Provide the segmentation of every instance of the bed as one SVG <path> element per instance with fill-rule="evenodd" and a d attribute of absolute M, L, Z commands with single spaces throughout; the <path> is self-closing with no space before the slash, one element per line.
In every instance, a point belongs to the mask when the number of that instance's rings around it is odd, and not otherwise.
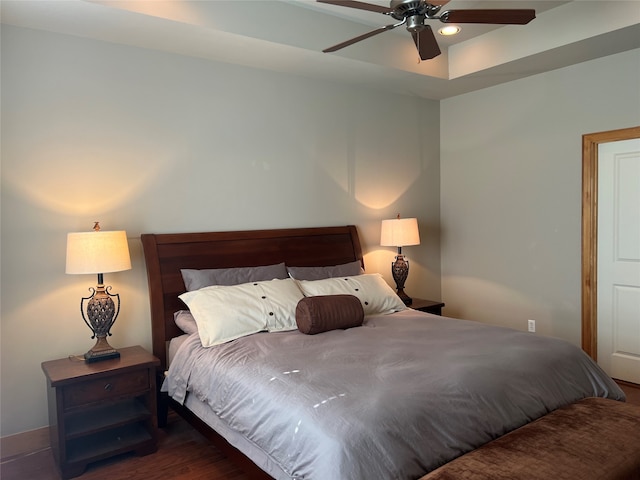
<path fill-rule="evenodd" d="M 160 376 L 169 368 L 169 342 L 175 352 L 161 398 L 239 463 L 254 478 L 299 479 L 385 478 L 416 479 L 444 464 L 557 409 L 589 396 L 625 400 L 622 391 L 584 352 L 564 341 L 474 322 L 453 319 L 393 306 L 393 300 L 378 309 L 364 300 L 366 293 L 387 300 L 387 294 L 370 286 L 376 274 L 299 281 L 308 295 L 319 295 L 331 300 L 343 292 L 331 290 L 336 283 L 360 286 L 354 294 L 366 313 L 360 327 L 332 328 L 312 336 L 290 327 L 255 333 L 207 347 L 202 328 L 187 334 L 176 325 L 174 314 L 186 308 L 184 270 L 231 269 L 282 264 L 311 270 L 357 263 L 364 268 L 362 251 L 355 226 L 203 233 L 142 234 L 142 240 L 148 275 L 152 323 L 153 353 L 161 360 Z M 254 282 L 256 286 L 289 285 L 289 279 Z M 245 284 L 230 289 L 203 288 L 192 295 L 211 290 L 216 294 L 243 289 Z M 233 301 L 220 308 L 233 314 Z M 160 403 L 159 415 L 166 415 L 166 404 Z"/>

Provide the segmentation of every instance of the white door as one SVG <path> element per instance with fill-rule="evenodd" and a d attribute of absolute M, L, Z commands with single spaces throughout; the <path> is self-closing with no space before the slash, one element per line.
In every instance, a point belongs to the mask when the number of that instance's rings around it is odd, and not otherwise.
<path fill-rule="evenodd" d="M 613 378 L 640 384 L 640 138 L 600 144 L 598 150 L 598 245 L 597 283 L 598 363 Z"/>

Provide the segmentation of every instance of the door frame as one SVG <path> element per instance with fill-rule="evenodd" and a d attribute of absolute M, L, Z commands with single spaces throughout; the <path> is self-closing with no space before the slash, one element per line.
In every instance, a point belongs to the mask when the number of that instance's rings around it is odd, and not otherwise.
<path fill-rule="evenodd" d="M 640 138 L 640 126 L 628 128 L 583 135 L 582 140 L 582 275 L 581 282 L 582 304 L 582 348 L 591 358 L 597 361 L 597 225 L 598 164 L 598 144 Z"/>

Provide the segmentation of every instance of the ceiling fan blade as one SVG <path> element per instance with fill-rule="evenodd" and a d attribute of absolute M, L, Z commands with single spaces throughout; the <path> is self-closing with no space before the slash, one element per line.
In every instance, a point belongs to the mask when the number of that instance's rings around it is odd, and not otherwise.
<path fill-rule="evenodd" d="M 317 2 L 347 7 L 377 12 L 379 13 L 388 14 L 392 11 L 389 7 L 380 6 L 373 4 L 351 0 L 317 0 Z"/>
<path fill-rule="evenodd" d="M 430 26 L 425 25 L 425 28 L 418 32 L 412 32 L 412 35 L 420 56 L 421 60 L 426 60 L 434 58 L 442 53 L 441 52 L 437 43 L 436 39 Z"/>
<path fill-rule="evenodd" d="M 324 53 L 334 52 L 348 46 L 386 31 L 391 30 L 399 26 L 404 24 L 406 20 L 403 20 L 402 22 L 395 24 L 384 26 L 372 31 L 333 46 L 323 50 Z"/>
<path fill-rule="evenodd" d="M 440 16 L 440 20 L 444 23 L 467 23 L 490 24 L 516 24 L 523 25 L 528 23 L 535 18 L 535 10 L 531 9 L 489 9 L 483 10 L 480 9 L 476 10 L 455 10 L 443 12 Z"/>

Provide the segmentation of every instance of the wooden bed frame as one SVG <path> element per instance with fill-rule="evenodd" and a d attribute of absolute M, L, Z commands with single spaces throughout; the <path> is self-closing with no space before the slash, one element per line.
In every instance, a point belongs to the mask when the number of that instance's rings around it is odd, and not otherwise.
<path fill-rule="evenodd" d="M 153 352 L 162 362 L 158 372 L 160 386 L 167 364 L 167 344 L 170 339 L 182 334 L 174 322 L 174 312 L 186 307 L 177 296 L 185 291 L 180 269 L 185 268 L 195 269 L 240 267 L 266 265 L 284 262 L 291 266 L 316 266 L 337 265 L 363 259 L 362 252 L 356 228 L 352 226 L 203 233 L 145 234 L 141 236 L 147 268 L 151 308 Z M 495 460 L 486 455 L 496 442 L 507 442 L 528 458 L 531 451 L 537 451 L 535 458 L 539 458 L 545 468 L 552 468 L 554 478 L 575 478 L 561 455 L 550 456 L 557 444 L 572 445 L 577 442 L 588 440 L 589 448 L 585 447 L 585 457 L 591 451 L 600 452 L 603 440 L 582 434 L 583 438 L 574 438 L 573 428 L 568 428 L 552 413 L 505 436 L 451 462 L 423 478 L 439 479 L 458 478 L 459 470 L 472 470 L 477 478 L 495 478 Z M 165 395 L 159 395 L 158 415 L 159 425 L 165 425 L 169 405 L 213 443 L 253 479 L 270 479 L 272 478 L 191 412 Z M 640 460 L 637 448 L 630 453 L 626 450 L 609 458 L 611 479 L 640 479 Z M 640 412 L 637 408 L 631 414 L 629 425 L 613 429 L 613 438 L 620 438 L 634 445 Z M 584 414 L 594 424 L 590 427 L 603 432 L 611 418 L 606 415 L 585 410 Z M 552 428 L 555 433 L 543 433 L 542 445 L 553 445 L 547 449 L 530 446 L 536 439 L 536 427 Z M 632 467 L 620 470 L 622 454 L 634 456 Z M 613 404 L 613 409 L 633 407 L 599 399 L 605 406 Z M 521 478 L 507 468 L 506 478 Z M 583 405 L 578 402 L 567 407 L 571 411 Z M 633 477 L 628 476 L 629 468 L 635 468 Z M 519 468 L 520 461 L 515 461 L 514 466 Z"/>
<path fill-rule="evenodd" d="M 178 297 L 185 289 L 180 270 L 242 267 L 268 265 L 284 262 L 290 266 L 319 266 L 336 265 L 360 260 L 364 266 L 362 252 L 356 227 L 348 226 L 197 233 L 141 234 L 148 279 L 151 311 L 153 353 L 160 361 L 158 386 L 162 384 L 162 379 L 167 366 L 167 347 L 170 339 L 183 334 L 174 322 L 174 312 L 186 307 Z M 246 457 L 187 409 L 169 399 L 166 395 L 159 395 L 158 422 L 160 426 L 165 425 L 169 405 L 209 439 L 253 478 L 271 478 Z"/>

